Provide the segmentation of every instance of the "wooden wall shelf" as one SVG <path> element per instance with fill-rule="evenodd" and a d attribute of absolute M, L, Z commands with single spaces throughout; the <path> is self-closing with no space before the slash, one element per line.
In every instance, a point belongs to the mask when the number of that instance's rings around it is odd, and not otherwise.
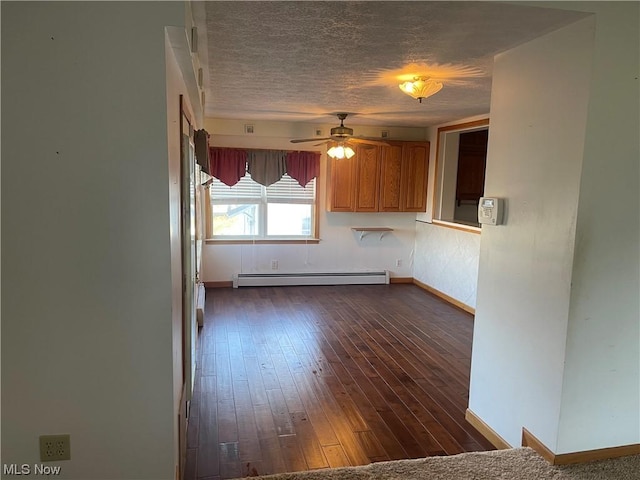
<path fill-rule="evenodd" d="M 369 233 L 375 232 L 380 234 L 380 239 L 381 241 L 385 233 L 393 231 L 393 229 L 388 227 L 351 227 L 352 230 L 360 233 L 360 241 Z"/>

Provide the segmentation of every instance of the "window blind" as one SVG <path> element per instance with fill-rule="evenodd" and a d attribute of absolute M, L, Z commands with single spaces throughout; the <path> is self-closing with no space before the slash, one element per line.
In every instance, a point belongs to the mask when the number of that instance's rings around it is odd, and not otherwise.
<path fill-rule="evenodd" d="M 238 199 L 260 199 L 262 196 L 262 191 L 263 187 L 259 184 L 253 181 L 248 173 L 237 182 L 233 187 L 230 187 L 214 177 L 211 186 L 211 197 L 214 202 L 217 200 L 224 200 L 226 201 Z"/>
<path fill-rule="evenodd" d="M 279 181 L 266 188 L 267 196 L 268 199 L 293 199 L 302 201 L 306 199 L 309 203 L 313 203 L 315 196 L 315 179 L 309 182 L 305 188 L 301 187 L 297 181 L 285 174 Z"/>
<path fill-rule="evenodd" d="M 315 199 L 315 179 L 311 180 L 304 188 L 299 185 L 298 182 L 287 175 L 283 176 L 279 181 L 267 187 L 262 186 L 252 180 L 248 172 L 239 182 L 231 188 L 214 177 L 211 186 L 211 197 L 213 202 L 228 203 L 233 200 L 240 204 L 245 200 L 259 200 L 266 196 L 267 200 L 293 200 L 300 203 L 313 203 Z"/>

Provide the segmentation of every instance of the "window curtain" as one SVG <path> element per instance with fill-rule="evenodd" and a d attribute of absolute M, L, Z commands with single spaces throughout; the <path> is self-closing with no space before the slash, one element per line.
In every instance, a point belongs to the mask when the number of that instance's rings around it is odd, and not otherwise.
<path fill-rule="evenodd" d="M 294 179 L 297 180 L 301 187 L 305 187 L 311 179 L 315 178 L 319 175 L 320 165 L 320 154 L 316 152 L 300 151 L 292 151 L 287 153 L 286 160 L 286 171 L 289 176 Z"/>
<path fill-rule="evenodd" d="M 230 187 L 235 185 L 246 174 L 247 156 L 247 152 L 241 149 L 210 147 L 209 151 L 210 159 L 211 175 L 217 178 L 222 182 Z"/>
<path fill-rule="evenodd" d="M 209 141 L 210 136 L 207 131 L 202 129 L 196 131 L 194 136 L 195 150 L 195 154 L 197 162 L 200 166 L 202 171 L 207 174 L 211 175 L 210 168 Z"/>
<path fill-rule="evenodd" d="M 252 150 L 247 153 L 247 169 L 251 176 L 252 180 L 266 187 L 280 180 L 286 172 L 286 160 L 287 152 L 280 150 Z"/>
<path fill-rule="evenodd" d="M 286 174 L 297 181 L 302 187 L 306 187 L 310 180 L 318 176 L 320 168 L 320 156 L 319 152 L 301 151 L 267 150 L 248 150 L 233 148 L 209 147 L 209 174 L 217 178 L 225 184 L 231 187 L 238 183 L 248 170 L 253 181 L 267 187 L 277 182 Z"/>

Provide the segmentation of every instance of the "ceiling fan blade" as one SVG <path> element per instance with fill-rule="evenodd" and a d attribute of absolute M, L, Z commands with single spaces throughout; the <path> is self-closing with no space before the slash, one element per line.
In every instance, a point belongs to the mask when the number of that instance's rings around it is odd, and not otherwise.
<path fill-rule="evenodd" d="M 371 139 L 358 137 L 352 137 L 347 140 L 354 143 L 377 145 L 388 146 L 389 144 L 387 142 L 375 139 Z"/>
<path fill-rule="evenodd" d="M 295 139 L 289 141 L 292 143 L 299 143 L 315 141 L 327 140 L 331 140 L 331 137 L 327 137 L 325 138 L 313 138 L 299 139 Z"/>

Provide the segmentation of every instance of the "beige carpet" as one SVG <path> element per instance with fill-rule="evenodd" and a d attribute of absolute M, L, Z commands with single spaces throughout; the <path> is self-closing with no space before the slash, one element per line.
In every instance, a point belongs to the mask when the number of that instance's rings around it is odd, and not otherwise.
<path fill-rule="evenodd" d="M 266 480 L 319 480 L 323 479 L 342 480 L 501 480 L 640 480 L 640 455 L 631 456 L 614 459 L 567 466 L 552 466 L 530 448 L 518 448 L 509 450 L 467 453 L 445 457 L 430 457 L 422 459 L 381 462 L 363 466 L 270 475 L 259 478 Z"/>

